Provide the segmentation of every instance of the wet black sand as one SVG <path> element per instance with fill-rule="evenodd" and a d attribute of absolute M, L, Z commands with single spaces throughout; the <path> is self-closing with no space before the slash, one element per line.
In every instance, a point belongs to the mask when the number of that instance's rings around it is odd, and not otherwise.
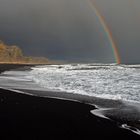
<path fill-rule="evenodd" d="M 45 97 L 46 98 L 27 95 L 22 94 L 2 89 L 0 89 L 0 138 L 5 140 L 6 139 L 15 139 L 22 140 L 20 139 L 26 140 L 30 139 L 31 140 L 54 139 L 87 139 L 85 140 L 92 139 L 112 139 L 116 138 L 121 139 L 122 137 L 128 139 L 140 139 L 140 136 L 133 133 L 127 130 L 117 127 L 117 122 L 108 120 L 94 116 L 90 111 L 95 109 L 94 106 L 76 102 L 72 101 L 58 99 Z M 3 66 L 5 71 L 10 68 L 8 65 L 6 70 L 6 65 L 0 65 L 0 70 Z M 15 67 L 12 65 L 12 69 Z"/>
<path fill-rule="evenodd" d="M 32 66 L 35 66 L 35 64 L 0 64 L 0 73 L 4 71 L 15 69 L 19 69 L 24 67 L 24 69 L 29 68 Z"/>

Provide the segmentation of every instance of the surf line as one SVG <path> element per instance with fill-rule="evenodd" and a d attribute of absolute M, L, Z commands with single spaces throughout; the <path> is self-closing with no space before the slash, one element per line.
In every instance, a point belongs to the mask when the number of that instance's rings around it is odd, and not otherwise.
<path fill-rule="evenodd" d="M 113 37 L 112 33 L 109 28 L 107 24 L 106 23 L 105 19 L 104 18 L 99 11 L 96 5 L 95 4 L 94 0 L 87 0 L 90 6 L 93 10 L 99 21 L 108 39 L 110 43 L 111 47 L 112 48 L 116 63 L 119 64 L 121 63 L 121 59 L 118 48 L 117 49 L 117 45 L 116 45 L 114 40 Z"/>

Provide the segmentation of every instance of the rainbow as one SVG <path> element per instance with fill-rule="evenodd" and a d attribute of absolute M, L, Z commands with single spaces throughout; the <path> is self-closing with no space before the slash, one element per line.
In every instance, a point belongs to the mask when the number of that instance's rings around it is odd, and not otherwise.
<path fill-rule="evenodd" d="M 117 64 L 120 64 L 121 63 L 121 59 L 119 53 L 119 49 L 118 51 L 117 45 L 116 45 L 111 32 L 109 28 L 106 23 L 105 19 L 104 18 L 98 10 L 98 8 L 96 6 L 94 1 L 92 0 L 88 0 L 90 6 L 91 6 L 95 13 L 98 18 L 99 21 L 105 33 L 106 34 L 112 48 L 115 59 Z"/>

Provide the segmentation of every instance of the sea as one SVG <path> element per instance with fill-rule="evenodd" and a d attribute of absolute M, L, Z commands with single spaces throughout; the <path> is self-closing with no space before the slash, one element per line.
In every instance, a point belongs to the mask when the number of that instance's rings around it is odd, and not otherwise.
<path fill-rule="evenodd" d="M 106 64 L 69 64 L 65 65 L 55 65 L 41 66 L 33 68 L 32 69 L 29 74 L 31 79 L 36 83 L 42 87 L 48 90 L 55 91 L 61 91 L 76 94 L 74 93 L 79 94 L 98 97 L 111 99 L 118 100 L 123 100 L 136 101 L 140 102 L 140 65 L 126 65 Z"/>
<path fill-rule="evenodd" d="M 21 71 L 22 70 L 10 71 L 5 71 L 0 77 L 0 86 L 15 88 L 33 88 L 33 89 L 38 87 L 32 87 L 34 82 L 39 87 L 44 90 L 53 91 L 67 92 L 67 93 L 84 95 L 105 98 L 105 99 L 120 100 L 124 100 L 129 101 L 140 102 L 140 65 L 128 65 L 106 64 L 100 64 L 92 63 L 94 64 L 89 63 L 91 64 L 76 64 L 54 65 L 44 65 L 33 67 L 29 70 Z M 26 84 L 25 81 L 30 81 L 30 84 Z"/>

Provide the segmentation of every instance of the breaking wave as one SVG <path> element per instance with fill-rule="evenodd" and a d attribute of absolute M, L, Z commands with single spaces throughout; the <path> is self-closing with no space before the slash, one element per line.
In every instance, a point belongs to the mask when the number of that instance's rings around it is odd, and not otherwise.
<path fill-rule="evenodd" d="M 54 65 L 40 66 L 33 68 L 31 72 L 30 73 L 30 78 L 42 87 L 52 91 L 63 91 L 72 93 L 85 94 L 83 95 L 93 96 L 111 99 L 116 99 L 134 101 L 140 101 L 140 66 L 138 65 L 121 65 L 109 64 L 111 65 L 105 64 L 70 64 L 66 65 Z"/>

